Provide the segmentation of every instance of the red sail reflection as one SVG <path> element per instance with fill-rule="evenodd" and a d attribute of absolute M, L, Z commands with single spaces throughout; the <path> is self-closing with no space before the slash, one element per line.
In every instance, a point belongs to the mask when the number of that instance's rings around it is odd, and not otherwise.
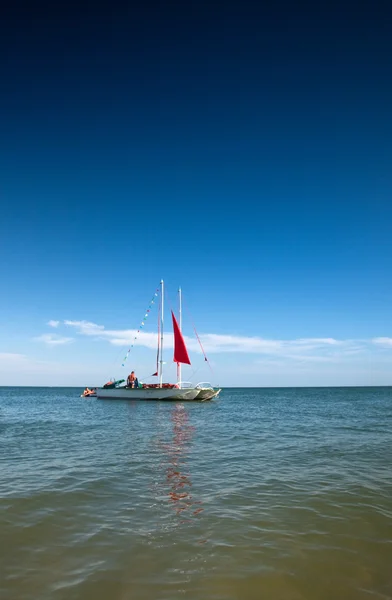
<path fill-rule="evenodd" d="M 189 517 L 198 514 L 204 510 L 200 505 L 202 501 L 195 501 L 192 494 L 192 483 L 190 474 L 187 472 L 187 455 L 190 448 L 194 432 L 194 427 L 189 424 L 189 417 L 188 413 L 182 405 L 176 405 L 171 414 L 171 418 L 173 425 L 173 440 L 164 447 L 169 459 L 169 465 L 166 469 L 166 479 L 169 486 L 168 496 L 170 503 L 177 514 Z"/>

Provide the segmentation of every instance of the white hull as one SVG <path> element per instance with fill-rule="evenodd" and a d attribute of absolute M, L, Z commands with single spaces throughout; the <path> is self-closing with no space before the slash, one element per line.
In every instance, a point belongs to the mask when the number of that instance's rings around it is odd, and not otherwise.
<path fill-rule="evenodd" d="M 209 388 L 201 388 L 197 397 L 196 398 L 197 401 L 209 401 L 218 396 L 221 390 L 219 389 L 217 390 Z"/>
<path fill-rule="evenodd" d="M 164 388 L 139 388 L 135 389 L 131 388 L 99 388 L 97 391 L 97 398 L 115 399 L 136 400 L 147 400 L 188 401 L 195 400 L 200 392 L 200 390 L 194 389 L 184 389 L 174 388 L 170 389 Z"/>

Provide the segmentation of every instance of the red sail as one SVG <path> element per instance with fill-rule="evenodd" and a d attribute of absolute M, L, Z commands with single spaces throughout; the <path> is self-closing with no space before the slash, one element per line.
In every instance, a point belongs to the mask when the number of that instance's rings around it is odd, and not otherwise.
<path fill-rule="evenodd" d="M 191 364 L 183 337 L 173 312 L 172 310 L 173 329 L 174 335 L 174 359 L 173 357 L 174 362 L 186 364 Z"/>

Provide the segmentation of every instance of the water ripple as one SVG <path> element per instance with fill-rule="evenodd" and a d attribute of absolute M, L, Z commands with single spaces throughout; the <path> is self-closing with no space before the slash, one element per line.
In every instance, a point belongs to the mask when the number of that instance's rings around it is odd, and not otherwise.
<path fill-rule="evenodd" d="M 266 390 L 225 390 L 220 401 L 206 405 L 81 401 L 78 389 L 24 389 L 0 388 L 0 467 L 1 597 L 10 600 L 103 600 L 199 598 L 219 599 L 351 600 L 392 598 L 390 567 L 392 560 L 392 392 L 389 388 Z"/>

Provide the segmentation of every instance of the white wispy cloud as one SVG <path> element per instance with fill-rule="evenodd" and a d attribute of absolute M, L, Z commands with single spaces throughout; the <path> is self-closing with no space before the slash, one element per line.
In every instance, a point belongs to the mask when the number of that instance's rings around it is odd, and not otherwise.
<path fill-rule="evenodd" d="M 392 347 L 392 338 L 386 337 L 378 337 L 372 339 L 372 343 L 380 346 L 387 347 Z"/>
<path fill-rule="evenodd" d="M 47 323 L 47 325 L 51 327 L 56 328 L 59 326 L 60 322 L 61 321 L 55 320 L 49 320 Z"/>
<path fill-rule="evenodd" d="M 243 336 L 224 334 L 205 333 L 199 336 L 207 354 L 218 353 L 240 353 L 261 354 L 267 356 L 275 356 L 294 359 L 300 361 L 306 360 L 318 362 L 335 360 L 340 355 L 361 351 L 364 345 L 354 340 L 340 340 L 333 338 L 302 338 L 291 340 L 280 340 L 263 338 L 259 336 Z M 65 320 L 64 324 L 75 329 L 79 335 L 89 336 L 105 340 L 116 346 L 124 346 L 132 344 L 153 349 L 157 347 L 157 334 L 143 331 L 138 332 L 134 329 L 120 330 L 105 329 L 105 326 L 84 320 L 77 321 L 73 320 Z M 195 352 L 201 352 L 199 344 L 195 338 L 184 336 L 188 349 Z M 168 332 L 165 336 L 165 348 L 173 348 L 173 334 Z"/>
<path fill-rule="evenodd" d="M 0 361 L 9 361 L 13 363 L 15 363 L 23 361 L 27 359 L 26 355 L 18 353 L 0 352 Z"/>
<path fill-rule="evenodd" d="M 49 345 L 62 345 L 72 343 L 75 339 L 71 337 L 65 337 L 54 334 L 43 334 L 33 339 L 37 341 L 45 343 Z"/>
<path fill-rule="evenodd" d="M 101 333 L 105 330 L 105 327 L 88 321 L 82 320 L 65 320 L 64 323 L 66 326 L 70 326 L 78 329 L 80 334 L 89 335 L 97 335 Z"/>

